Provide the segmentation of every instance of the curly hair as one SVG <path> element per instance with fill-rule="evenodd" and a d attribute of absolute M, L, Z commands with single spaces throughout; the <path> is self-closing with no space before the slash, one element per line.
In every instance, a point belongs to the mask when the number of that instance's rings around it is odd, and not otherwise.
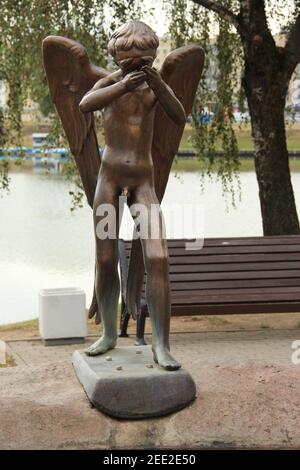
<path fill-rule="evenodd" d="M 144 22 L 135 20 L 130 20 L 130 21 L 118 28 L 112 35 L 108 44 L 108 52 L 114 57 L 117 51 L 125 51 L 129 50 L 134 47 L 140 50 L 157 49 L 159 44 L 159 40 L 157 36 L 153 30 L 148 26 Z"/>

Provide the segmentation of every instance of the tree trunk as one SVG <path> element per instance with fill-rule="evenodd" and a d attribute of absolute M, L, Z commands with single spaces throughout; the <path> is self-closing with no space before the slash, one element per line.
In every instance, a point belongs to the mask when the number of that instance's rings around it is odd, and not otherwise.
<path fill-rule="evenodd" d="M 281 51 L 275 47 L 274 43 L 266 41 L 258 46 L 252 43 L 248 43 L 246 49 L 246 65 L 243 83 L 248 103 L 251 119 L 252 133 L 255 150 L 255 167 L 258 184 L 264 235 L 287 235 L 300 233 L 299 223 L 291 180 L 289 161 L 286 139 L 284 118 L 285 100 L 288 85 L 288 81 L 283 73 L 281 65 Z"/>

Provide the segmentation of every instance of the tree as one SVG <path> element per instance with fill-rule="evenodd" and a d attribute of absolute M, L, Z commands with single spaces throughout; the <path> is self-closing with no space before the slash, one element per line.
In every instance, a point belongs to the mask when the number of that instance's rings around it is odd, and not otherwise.
<path fill-rule="evenodd" d="M 300 0 L 288 3 L 281 0 L 175 0 L 165 3 L 171 12 L 170 33 L 177 46 L 190 40 L 199 42 L 208 51 L 207 73 L 211 73 L 212 64 L 209 60 L 211 53 L 209 30 L 218 25 L 218 32 L 213 53 L 218 64 L 216 72 L 216 87 L 212 89 L 206 79 L 202 81 L 194 115 L 195 133 L 194 138 L 195 146 L 207 162 L 206 171 L 210 175 L 214 170 L 221 180 L 225 190 L 230 188 L 238 171 L 238 148 L 231 117 L 235 100 L 246 96 L 250 113 L 255 152 L 255 166 L 258 183 L 264 234 L 294 234 L 300 231 L 290 174 L 285 129 L 284 115 L 287 89 L 293 73 L 300 58 Z M 126 0 L 122 2 L 115 0 L 48 0 L 1 0 L 0 43 L 0 79 L 8 82 L 10 93 L 8 110 L 0 110 L 0 145 L 20 143 L 22 129 L 21 116 L 25 100 L 29 96 L 39 103 L 42 111 L 52 116 L 54 133 L 50 134 L 56 139 L 59 127 L 52 110 L 42 65 L 40 49 L 42 39 L 49 34 L 65 35 L 81 42 L 86 46 L 93 61 L 101 66 L 106 66 L 106 46 L 111 30 L 129 18 L 141 16 L 143 0 Z M 281 14 L 284 6 L 289 8 L 291 18 L 285 47 L 277 47 L 270 26 L 270 15 Z M 209 100 L 214 103 L 215 118 L 209 129 L 196 119 L 198 110 Z M 0 170 L 0 187 L 8 187 L 7 166 L 4 162 Z M 80 183 L 72 161 L 67 168 L 67 174 L 79 187 Z M 234 97 L 241 67 L 244 71 L 240 97 Z M 215 159 L 216 142 L 221 144 L 224 154 L 223 158 Z M 73 198 L 76 205 L 82 199 L 74 192 Z"/>
<path fill-rule="evenodd" d="M 52 121 L 52 129 L 49 137 L 57 141 L 62 130 L 55 111 L 49 97 L 49 92 L 42 63 L 41 45 L 44 38 L 51 34 L 66 36 L 79 41 L 87 48 L 91 60 L 98 65 L 107 66 L 107 43 L 112 31 L 129 18 L 140 15 L 138 2 L 127 0 L 120 2 L 116 0 L 50 0 L 46 2 L 42 0 L 1 0 L 0 43 L 0 80 L 8 84 L 9 94 L 8 105 L 6 109 L 0 109 L 0 148 L 8 145 L 21 146 L 22 132 L 22 113 L 28 96 L 39 104 L 39 108 L 44 114 L 48 114 Z M 0 162 L 0 188 L 8 188 L 8 167 L 7 162 Z M 80 188 L 80 181 L 71 158 L 65 173 Z M 77 203 L 81 201 L 82 191 L 78 197 L 78 193 L 73 193 L 73 202 Z"/>
<path fill-rule="evenodd" d="M 282 14 L 283 4 L 279 2 L 275 2 L 260 0 L 225 0 L 221 1 L 207 0 L 193 0 L 184 4 L 186 8 L 190 3 L 190 9 L 194 23 L 192 29 L 203 28 L 203 8 L 206 12 L 206 38 L 208 21 L 207 12 L 213 12 L 219 24 L 219 33 L 223 38 L 218 49 L 221 58 L 229 54 L 235 47 L 238 52 L 238 47 L 237 43 L 227 44 L 227 40 L 234 41 L 234 37 L 238 39 L 241 47 L 244 71 L 242 81 L 242 85 L 247 101 L 251 119 L 251 126 L 254 145 L 255 166 L 258 183 L 264 234 L 269 235 L 296 234 L 300 232 L 299 223 L 291 180 L 287 147 L 284 116 L 288 86 L 294 71 L 300 59 L 300 2 L 295 0 L 294 5 L 289 5 L 289 9 L 293 16 L 284 47 L 278 47 L 272 34 L 269 21 L 272 14 Z M 230 77 L 230 56 L 220 67 L 221 74 L 220 79 Z M 224 100 L 222 106 L 229 105 L 226 110 L 230 112 L 230 99 Z M 174 22 L 174 11 L 183 0 L 179 0 L 174 4 L 173 17 Z M 195 10 L 195 5 L 200 6 L 200 10 Z M 266 7 L 273 8 L 271 12 Z"/>

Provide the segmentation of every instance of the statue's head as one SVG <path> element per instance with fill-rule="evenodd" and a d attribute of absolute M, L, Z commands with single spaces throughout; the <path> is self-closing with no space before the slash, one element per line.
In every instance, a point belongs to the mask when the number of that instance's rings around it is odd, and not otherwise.
<path fill-rule="evenodd" d="M 141 21 L 132 20 L 117 29 L 113 34 L 108 44 L 108 51 L 125 74 L 134 70 L 139 70 L 142 66 L 147 65 L 151 66 L 156 56 L 156 51 L 159 44 L 159 40 L 156 34 L 151 28 Z"/>

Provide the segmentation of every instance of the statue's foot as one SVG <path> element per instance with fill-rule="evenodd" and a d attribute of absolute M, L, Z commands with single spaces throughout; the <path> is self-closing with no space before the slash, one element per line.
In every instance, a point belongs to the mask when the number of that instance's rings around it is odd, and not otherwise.
<path fill-rule="evenodd" d="M 114 339 L 106 337 L 102 337 L 99 339 L 88 348 L 85 351 L 86 354 L 90 356 L 94 356 L 102 354 L 115 347 L 117 341 Z"/>
<path fill-rule="evenodd" d="M 153 357 L 153 358 L 155 362 L 166 370 L 176 370 L 180 368 L 181 368 L 181 364 L 171 355 L 169 350 L 166 347 L 160 346 L 156 347 L 152 347 Z"/>

